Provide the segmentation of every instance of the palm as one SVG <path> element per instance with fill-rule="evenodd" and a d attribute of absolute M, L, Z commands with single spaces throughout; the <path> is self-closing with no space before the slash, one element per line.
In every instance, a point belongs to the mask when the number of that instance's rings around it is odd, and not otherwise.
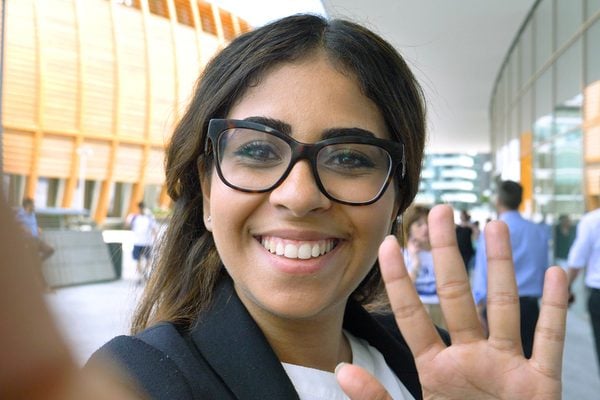
<path fill-rule="evenodd" d="M 534 363 L 518 354 L 511 354 L 505 351 L 495 348 L 484 341 L 463 345 L 451 346 L 438 353 L 433 360 L 417 359 L 417 365 L 425 399 L 552 399 L 560 397 L 561 385 L 559 377 L 546 375 L 535 367 Z"/>
<path fill-rule="evenodd" d="M 565 271 L 557 267 L 550 268 L 546 274 L 541 310 L 536 330 L 532 358 L 527 359 L 523 356 L 520 339 L 519 304 L 507 227 L 502 222 L 491 222 L 486 229 L 486 251 L 488 259 L 488 293 L 487 302 L 489 337 L 485 337 L 475 309 L 467 275 L 457 248 L 451 208 L 438 205 L 429 214 L 430 234 L 438 294 L 452 343 L 449 347 L 443 343 L 422 305 L 407 274 L 397 241 L 387 239 L 381 246 L 379 256 L 381 270 L 397 324 L 414 356 L 422 387 L 423 399 L 541 399 L 561 399 L 561 367 L 567 305 L 567 287 Z M 342 387 L 353 400 L 380 398 L 389 398 L 376 380 L 356 367 L 350 366 L 337 375 Z"/>

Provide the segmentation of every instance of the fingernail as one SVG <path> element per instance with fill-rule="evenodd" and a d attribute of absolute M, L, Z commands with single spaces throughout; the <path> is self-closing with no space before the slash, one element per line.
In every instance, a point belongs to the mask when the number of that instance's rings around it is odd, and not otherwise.
<path fill-rule="evenodd" d="M 387 235 L 384 240 L 392 240 L 397 241 L 397 239 L 395 235 L 389 234 L 391 235 Z"/>
<path fill-rule="evenodd" d="M 345 366 L 348 363 L 344 362 L 340 362 L 335 368 L 334 373 L 336 376 L 337 374 L 341 368 Z"/>

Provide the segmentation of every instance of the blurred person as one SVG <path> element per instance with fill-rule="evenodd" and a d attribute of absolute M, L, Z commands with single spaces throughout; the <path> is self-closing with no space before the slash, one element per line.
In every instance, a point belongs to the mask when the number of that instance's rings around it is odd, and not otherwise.
<path fill-rule="evenodd" d="M 140 282 L 144 282 L 148 279 L 150 272 L 150 268 L 153 251 L 153 244 L 156 238 L 157 232 L 157 224 L 153 215 L 143 201 L 138 203 L 138 212 L 130 215 L 127 219 L 127 223 L 133 234 L 133 243 L 134 245 L 132 254 L 133 258 L 136 262 L 136 269 L 140 277 Z"/>
<path fill-rule="evenodd" d="M 55 249 L 40 238 L 42 230 L 38 225 L 35 209 L 34 200 L 31 198 L 27 197 L 22 200 L 22 206 L 17 210 L 16 215 L 17 219 L 21 224 L 27 235 L 30 245 L 30 249 L 39 255 L 41 261 L 44 261 L 53 255 L 55 251 Z"/>
<path fill-rule="evenodd" d="M 5 202 L 3 193 L 0 193 L 0 253 L 2 257 L 0 265 L 0 352 L 2 359 L 0 366 L 0 400 L 142 400 L 122 384 L 120 378 L 124 374 L 118 371 L 114 365 L 98 364 L 84 371 L 80 369 L 53 319 L 41 290 L 35 279 L 41 267 L 41 259 L 28 248 L 31 235 L 20 228 L 11 210 Z"/>
<path fill-rule="evenodd" d="M 432 320 L 438 326 L 445 327 L 444 319 L 436 289 L 436 283 L 434 269 L 434 262 L 429 239 L 428 216 L 430 209 L 424 206 L 414 205 L 407 209 L 403 216 L 404 237 L 406 238 L 406 245 L 404 249 L 404 261 L 411 279 L 414 283 L 415 287 L 420 299 Z"/>
<path fill-rule="evenodd" d="M 558 219 L 558 223 L 555 227 L 554 232 L 554 239 L 553 243 L 554 249 L 554 263 L 566 269 L 568 265 L 567 261 L 570 248 L 576 236 L 576 226 L 574 226 L 569 216 L 565 214 L 561 214 Z"/>
<path fill-rule="evenodd" d="M 41 238 L 42 229 L 38 225 L 37 218 L 35 212 L 35 204 L 33 198 L 25 197 L 22 201 L 22 205 L 18 209 L 16 213 L 16 218 L 25 233 L 27 250 L 38 257 L 42 263 L 54 254 L 55 249 Z M 37 271 L 38 280 L 47 292 L 53 292 L 44 275 L 41 264 Z"/>
<path fill-rule="evenodd" d="M 600 208 L 585 214 L 578 223 L 576 231 L 576 236 L 569 251 L 567 265 L 568 263 L 568 273 L 569 291 L 572 302 L 576 300 L 570 289 L 573 282 L 583 268 L 586 268 L 585 279 L 585 285 L 589 288 L 588 309 L 593 332 L 598 365 L 600 370 Z"/>
<path fill-rule="evenodd" d="M 475 252 L 473 245 L 474 230 L 471 221 L 471 217 L 467 211 L 464 208 L 460 213 L 460 223 L 456 227 L 456 233 L 459 250 L 468 273 L 472 267 L 471 262 Z"/>
<path fill-rule="evenodd" d="M 549 267 L 548 258 L 549 251 L 547 234 L 544 227 L 522 217 L 518 210 L 522 200 L 523 189 L 519 183 L 508 180 L 500 183 L 498 187 L 496 199 L 496 209 L 498 213 L 498 219 L 506 224 L 510 233 L 510 252 L 504 256 L 509 257 L 513 260 L 520 307 L 520 328 L 523 351 L 526 358 L 531 358 L 533 349 L 536 324 L 539 316 L 539 300 L 543 292 L 545 270 Z M 487 282 L 488 266 L 485 235 L 482 235 L 478 244 L 474 268 L 473 293 L 475 301 L 479 309 L 485 326 L 486 313 L 485 308 L 489 307 Z"/>

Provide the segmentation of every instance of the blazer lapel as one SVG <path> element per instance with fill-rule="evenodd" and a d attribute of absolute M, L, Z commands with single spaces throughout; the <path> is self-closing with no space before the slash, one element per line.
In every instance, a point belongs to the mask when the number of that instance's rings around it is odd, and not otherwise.
<path fill-rule="evenodd" d="M 199 351 L 238 399 L 299 399 L 293 385 L 262 332 L 239 299 L 229 278 L 225 278 L 218 286 L 216 292 L 216 297 L 210 310 L 202 315 L 198 324 L 191 334 L 192 340 Z"/>

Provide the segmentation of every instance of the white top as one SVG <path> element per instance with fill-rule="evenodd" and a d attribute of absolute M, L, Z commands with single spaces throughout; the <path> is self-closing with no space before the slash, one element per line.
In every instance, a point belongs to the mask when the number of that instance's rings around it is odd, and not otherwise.
<path fill-rule="evenodd" d="M 587 267 L 585 281 L 586 286 L 593 288 L 600 289 L 600 209 L 597 209 L 584 215 L 578 224 L 576 237 L 570 249 L 569 253 L 568 262 L 569 268 L 580 268 Z"/>
<path fill-rule="evenodd" d="M 137 214 L 132 216 L 129 222 L 132 230 L 134 239 L 133 244 L 139 246 L 148 246 L 152 245 L 154 238 L 156 227 L 156 223 L 152 215 L 146 214 Z"/>
<path fill-rule="evenodd" d="M 396 400 L 414 400 L 414 398 L 385 362 L 383 355 L 366 341 L 358 338 L 345 331 L 344 332 L 351 346 L 353 360 L 352 364 L 362 367 L 378 379 L 386 389 L 392 398 Z M 286 363 L 282 363 L 301 400 L 345 400 L 349 399 L 343 392 L 338 384 L 334 373 Z"/>
<path fill-rule="evenodd" d="M 437 293 L 433 257 L 431 251 L 422 250 L 418 252 L 419 266 L 418 272 L 414 284 L 417 292 L 423 304 L 439 304 L 440 302 Z M 415 262 L 411 258 L 409 253 L 406 249 L 404 252 L 404 260 L 409 272 L 415 268 Z"/>

